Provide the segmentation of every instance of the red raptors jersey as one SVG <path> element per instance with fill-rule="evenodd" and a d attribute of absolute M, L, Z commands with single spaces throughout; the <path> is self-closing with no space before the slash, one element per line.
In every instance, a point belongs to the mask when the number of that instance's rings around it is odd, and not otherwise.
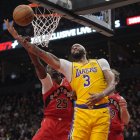
<path fill-rule="evenodd" d="M 113 130 L 118 131 L 123 131 L 124 129 L 124 124 L 125 123 L 121 122 L 120 115 L 120 111 L 119 102 L 122 97 L 118 94 L 120 93 L 116 93 L 114 94 L 109 96 L 110 111 L 111 113 L 111 122 L 110 131 L 115 131 Z"/>
<path fill-rule="evenodd" d="M 53 86 L 52 87 L 49 91 L 44 94 L 43 94 L 44 110 L 44 114 L 45 116 L 49 116 L 63 118 L 68 118 L 72 119 L 73 113 L 73 102 L 68 96 L 69 92 L 72 91 L 71 87 L 68 81 L 64 78 L 61 85 L 56 84 L 58 83 L 53 82 Z"/>

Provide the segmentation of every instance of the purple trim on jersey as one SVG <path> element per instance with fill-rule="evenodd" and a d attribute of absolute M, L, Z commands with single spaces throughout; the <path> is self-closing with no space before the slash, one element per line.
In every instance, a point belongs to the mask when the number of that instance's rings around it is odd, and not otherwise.
<path fill-rule="evenodd" d="M 75 114 L 75 110 L 74 111 L 72 121 L 69 134 L 68 136 L 68 140 L 71 140 L 73 129 L 74 120 Z M 74 101 L 74 107 L 75 109 L 75 104 L 76 105 Z"/>

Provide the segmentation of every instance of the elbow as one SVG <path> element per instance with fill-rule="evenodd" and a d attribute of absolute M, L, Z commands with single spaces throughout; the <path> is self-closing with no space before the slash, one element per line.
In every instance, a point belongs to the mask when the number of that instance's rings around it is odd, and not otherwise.
<path fill-rule="evenodd" d="M 122 118 L 122 123 L 123 121 L 124 125 L 128 125 L 128 124 L 130 120 L 130 116 L 128 115 L 126 116 L 124 117 L 126 118 Z"/>
<path fill-rule="evenodd" d="M 128 124 L 130 120 L 131 119 L 127 119 L 123 121 L 124 125 L 128 125 Z"/>
<path fill-rule="evenodd" d="M 125 126 L 126 124 L 127 126 L 130 121 L 130 115 L 128 115 L 128 117 L 125 122 Z"/>

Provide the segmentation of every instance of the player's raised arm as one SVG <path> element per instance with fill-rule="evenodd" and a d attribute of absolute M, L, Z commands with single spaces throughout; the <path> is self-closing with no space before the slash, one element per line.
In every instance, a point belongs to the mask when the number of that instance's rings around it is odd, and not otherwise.
<path fill-rule="evenodd" d="M 123 98 L 119 101 L 120 111 L 120 117 L 122 122 L 126 125 L 128 125 L 128 124 L 130 120 L 130 115 L 127 109 L 127 104 L 126 100 L 122 97 Z"/>
<path fill-rule="evenodd" d="M 5 23 L 10 34 L 24 47 L 28 52 L 32 53 L 40 58 L 45 62 L 51 66 L 53 68 L 57 70 L 60 69 L 60 59 L 55 56 L 52 54 L 48 52 L 46 52 L 38 47 L 32 44 L 25 39 L 17 33 L 18 32 L 14 29 L 13 25 L 14 24 L 10 25 L 8 20 L 4 20 Z"/>
<path fill-rule="evenodd" d="M 36 73 L 39 79 L 44 79 L 46 76 L 47 75 L 46 72 L 44 65 L 41 63 L 39 58 L 35 55 L 29 52 L 28 53 L 30 58 L 35 68 Z"/>

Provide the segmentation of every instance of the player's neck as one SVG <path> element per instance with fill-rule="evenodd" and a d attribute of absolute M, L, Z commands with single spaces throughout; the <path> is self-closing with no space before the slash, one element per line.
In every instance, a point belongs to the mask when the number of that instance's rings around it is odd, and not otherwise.
<path fill-rule="evenodd" d="M 61 85 L 63 79 L 61 78 L 56 78 L 58 79 L 52 79 L 59 85 Z"/>
<path fill-rule="evenodd" d="M 81 59 L 76 62 L 84 64 L 88 63 L 88 61 L 85 55 L 81 58 Z"/>

